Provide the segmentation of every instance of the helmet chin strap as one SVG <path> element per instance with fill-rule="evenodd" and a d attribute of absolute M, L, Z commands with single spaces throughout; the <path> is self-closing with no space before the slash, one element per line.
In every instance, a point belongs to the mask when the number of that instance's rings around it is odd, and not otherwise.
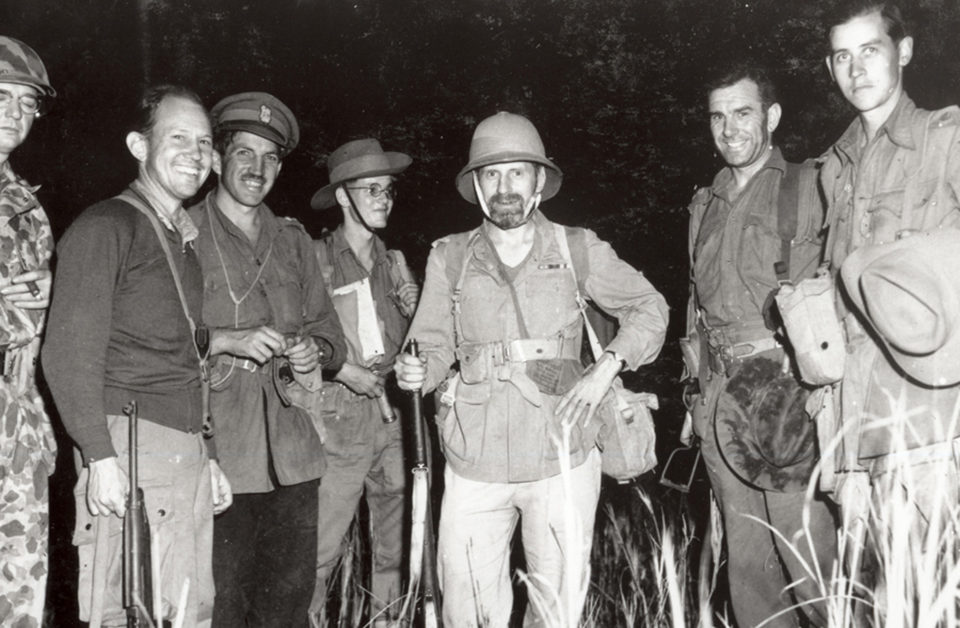
<path fill-rule="evenodd" d="M 538 192 L 527 200 L 524 206 L 523 222 L 511 228 L 517 228 L 527 223 L 534 212 L 538 209 L 541 202 L 542 194 Z M 478 202 L 487 218 L 492 220 L 491 214 L 489 208 L 481 190 L 476 169 L 471 172 L 475 192 Z"/>
<path fill-rule="evenodd" d="M 370 232 L 375 234 L 377 230 L 369 225 L 362 217 L 352 197 L 351 191 L 345 188 L 347 187 L 342 187 L 342 188 L 348 199 L 352 213 L 357 222 Z"/>

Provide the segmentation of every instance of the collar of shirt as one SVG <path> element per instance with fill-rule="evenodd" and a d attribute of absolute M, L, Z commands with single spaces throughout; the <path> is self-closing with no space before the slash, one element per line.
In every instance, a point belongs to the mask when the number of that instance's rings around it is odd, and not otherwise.
<path fill-rule="evenodd" d="M 35 193 L 41 186 L 31 186 L 17 176 L 13 171 L 8 160 L 0 166 L 0 215 L 11 217 L 29 212 L 40 206 Z"/>
<path fill-rule="evenodd" d="M 711 187 L 712 193 L 731 205 L 734 202 L 733 197 L 730 193 L 731 186 L 735 185 L 732 167 L 725 167 L 717 174 Z M 747 187 L 769 170 L 776 170 L 783 174 L 786 168 L 786 162 L 779 147 L 774 146 L 769 157 L 764 165 L 750 180 L 747 185 Z M 736 198 L 743 197 L 743 190 L 742 189 Z"/>
<path fill-rule="evenodd" d="M 139 180 L 135 180 L 129 187 L 145 201 L 147 205 L 153 209 L 166 228 L 179 234 L 181 239 L 181 243 L 184 248 L 198 236 L 197 226 L 191 220 L 181 203 L 171 215 L 166 211 L 163 204 L 159 203 Z"/>
<path fill-rule="evenodd" d="M 337 258 L 344 255 L 352 259 L 356 266 L 366 274 L 366 270 L 360 262 L 350 245 L 345 236 L 344 227 L 341 223 L 334 231 L 331 237 L 331 242 L 334 253 Z M 373 274 L 373 270 L 380 265 L 388 262 L 386 255 L 386 247 L 380 237 L 374 234 L 373 241 L 374 263 L 369 274 Z"/>
<path fill-rule="evenodd" d="M 257 243 L 251 243 L 243 231 L 230 220 L 217 205 L 215 195 L 216 190 L 212 190 L 207 196 L 205 200 L 213 211 L 211 213 L 219 223 L 222 229 L 241 242 L 249 245 L 258 256 L 271 246 L 271 244 L 285 225 L 286 221 L 276 216 L 265 203 L 261 203 L 257 208 L 260 225 L 260 231 Z"/>
<path fill-rule="evenodd" d="M 498 255 L 492 247 L 492 240 L 490 236 L 490 231 L 493 227 L 491 222 L 485 219 L 481 227 L 483 237 L 475 238 L 472 245 L 473 254 L 492 275 L 499 278 L 498 268 L 499 260 Z M 552 229 L 551 224 L 538 208 L 532 212 L 528 221 L 534 225 L 534 241 L 530 251 L 518 268 L 531 260 L 539 259 L 542 243 L 544 229 Z"/>
<path fill-rule="evenodd" d="M 885 135 L 896 145 L 913 151 L 922 140 L 923 126 L 916 123 L 917 108 L 911 98 L 903 91 L 894 110 L 877 132 L 877 137 Z M 866 139 L 861 120 L 858 115 L 852 122 L 833 146 L 850 161 L 855 161 L 861 156 L 866 143 Z"/>

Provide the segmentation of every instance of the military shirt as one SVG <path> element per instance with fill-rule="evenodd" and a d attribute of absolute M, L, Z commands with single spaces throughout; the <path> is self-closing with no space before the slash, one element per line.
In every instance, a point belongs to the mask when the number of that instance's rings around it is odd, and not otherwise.
<path fill-rule="evenodd" d="M 770 293 L 779 286 L 773 265 L 781 259 L 781 239 L 778 232 L 778 197 L 786 163 L 779 148 L 774 148 L 766 163 L 737 195 L 735 179 L 730 168 L 725 168 L 717 174 L 711 186 L 698 192 L 691 205 L 691 226 L 689 236 L 693 280 L 697 301 L 709 327 L 727 332 L 733 343 L 753 340 L 772 334 L 764 325 L 762 309 Z M 819 234 L 822 227 L 823 211 L 814 179 L 800 178 L 797 233 L 791 245 L 790 274 L 793 279 L 812 276 L 819 261 L 821 245 Z M 695 336 L 695 317 L 691 310 L 687 327 L 689 336 Z"/>
<path fill-rule="evenodd" d="M 827 223 L 834 233 L 827 237 L 827 248 L 835 274 L 850 253 L 863 245 L 888 243 L 912 233 L 942 228 L 960 228 L 960 110 L 955 106 L 936 111 L 919 110 L 905 92 L 872 140 L 868 140 L 858 117 L 824 156 L 820 182 L 828 205 Z M 896 416 L 911 423 L 905 431 L 907 449 L 940 441 L 949 433 L 949 419 L 954 415 L 960 387 L 928 388 L 904 377 L 864 328 L 864 323 L 840 291 L 838 303 L 843 317 L 848 343 L 842 389 L 841 419 L 845 422 L 871 416 L 880 419 Z M 869 430 L 861 423 L 858 451 L 846 453 L 847 464 L 854 458 L 866 459 L 891 451 L 890 429 Z M 906 414 L 895 405 L 928 410 Z"/>
<path fill-rule="evenodd" d="M 530 338 L 559 338 L 580 348 L 582 322 L 576 299 L 578 283 L 582 282 L 585 296 L 619 321 L 620 329 L 607 348 L 623 358 L 631 370 L 656 358 L 664 341 L 668 312 L 664 298 L 641 273 L 620 259 L 610 246 L 588 230 L 583 231 L 588 266 L 585 277 L 574 278 L 557 243 L 553 224 L 537 210 L 530 219 L 535 227 L 534 244 L 526 259 L 518 266 L 512 281 Z M 476 381 L 464 381 L 462 359 L 454 407 L 440 427 L 447 462 L 461 476 L 478 481 L 499 482 L 536 481 L 561 472 L 556 442 L 559 432 L 555 409 L 559 396 L 539 392 L 525 372 L 525 362 L 489 363 L 490 373 Z M 459 344 L 507 342 L 523 338 L 510 289 L 498 271 L 498 255 L 486 239 L 465 233 L 440 240 L 429 255 L 423 294 L 407 337 L 417 339 L 428 366 L 424 390 L 436 388 L 455 361 L 459 343 L 455 331 L 454 288 L 447 276 L 447 264 L 464 265 L 464 276 L 459 304 L 463 337 Z M 571 435 L 571 466 L 581 464 L 595 443 L 585 431 Z M 451 259 L 450 255 L 462 255 L 463 259 Z M 486 221 L 480 230 L 490 228 Z"/>
<path fill-rule="evenodd" d="M 243 329 L 267 326 L 285 335 L 314 336 L 319 346 L 333 348 L 320 360 L 324 368 L 339 369 L 347 355 L 339 320 L 324 286 L 309 237 L 298 221 L 278 217 L 265 205 L 259 206 L 260 236 L 255 244 L 217 208 L 212 191 L 205 200 L 188 210 L 198 228 L 197 251 L 204 278 L 203 322 L 210 327 Z M 276 484 L 288 485 L 319 478 L 326 466 L 318 436 L 306 411 L 296 406 L 283 406 L 276 390 L 272 361 L 261 367 L 250 361 L 223 355 L 215 357 L 211 375 L 211 411 L 217 436 L 219 462 L 237 494 L 272 491 Z"/>

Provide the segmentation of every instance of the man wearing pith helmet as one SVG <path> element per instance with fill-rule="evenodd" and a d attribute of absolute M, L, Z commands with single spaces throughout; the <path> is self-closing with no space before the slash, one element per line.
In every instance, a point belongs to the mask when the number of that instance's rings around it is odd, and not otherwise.
<path fill-rule="evenodd" d="M 578 582 L 589 558 L 595 513 L 600 487 L 600 455 L 595 443 L 600 421 L 593 416 L 619 371 L 652 362 L 662 346 L 667 323 L 666 302 L 642 274 L 618 258 L 612 248 L 589 230 L 560 226 L 546 219 L 539 206 L 558 194 L 562 172 L 546 155 L 538 130 L 523 116 L 501 112 L 481 122 L 474 133 L 468 163 L 456 177 L 456 189 L 466 201 L 480 205 L 485 219 L 477 229 L 438 240 L 429 256 L 422 300 L 407 337 L 419 341 L 421 359 L 402 354 L 395 368 L 401 389 L 444 390 L 438 421 L 446 457 L 445 486 L 439 529 L 438 553 L 445 623 L 455 626 L 508 625 L 512 604 L 509 562 L 511 539 L 519 518 L 527 568 L 543 606 L 528 605 L 524 625 L 543 624 L 543 613 L 557 614 L 557 600 L 566 599 L 565 583 Z M 579 293 L 619 320 L 620 330 L 588 372 L 579 362 L 583 323 L 578 305 Z M 561 425 L 571 425 L 567 478 L 561 477 Z M 447 376 L 455 362 L 459 371 Z"/>
<path fill-rule="evenodd" d="M 299 131 L 295 116 L 283 102 L 266 92 L 247 92 L 226 97 L 213 107 L 214 135 L 213 169 L 219 177 L 218 186 L 189 211 L 198 228 L 197 251 L 204 278 L 203 322 L 224 342 L 213 345 L 210 374 L 212 415 L 217 436 L 219 460 L 234 489 L 234 506 L 214 521 L 213 569 L 217 592 L 212 626 L 232 627 L 247 625 L 287 627 L 304 625 L 310 599 L 317 528 L 317 486 L 326 466 L 322 444 L 322 419 L 317 410 L 322 368 L 339 368 L 346 355 L 339 321 L 317 267 L 310 237 L 296 219 L 278 217 L 264 202 L 281 170 L 283 158 L 298 145 Z"/>
<path fill-rule="evenodd" d="M 36 386 L 35 366 L 50 293 L 49 261 L 54 248 L 49 221 L 35 194 L 37 189 L 15 174 L 9 162 L 10 154 L 25 141 L 36 118 L 40 116 L 44 99 L 56 96 L 42 61 L 34 50 L 16 39 L 0 36 L 0 226 L 0 375 L 0 410 L 3 416 L 0 434 L 0 556 L 0 625 L 37 626 L 42 623 L 47 575 L 47 556 L 49 511 L 47 477 L 54 469 L 56 447 L 50 423 Z"/>
<path fill-rule="evenodd" d="M 370 514 L 373 553 L 371 590 L 373 626 L 391 625 L 401 605 L 394 602 L 400 597 L 405 485 L 409 466 L 404 464 L 398 393 L 389 376 L 417 304 L 419 292 L 400 250 L 388 250 L 379 234 L 387 225 L 397 196 L 395 179 L 413 160 L 403 153 L 384 151 L 377 139 L 367 138 L 348 142 L 334 150 L 328 158 L 329 183 L 315 194 L 310 205 L 315 209 L 339 208 L 344 219 L 338 228 L 315 242 L 318 263 L 343 325 L 349 357 L 331 381 L 324 382 L 323 406 L 328 436 L 325 446 L 329 466 L 320 489 L 316 586 L 310 614 L 311 626 L 322 627 L 329 580 L 339 560 L 343 541 L 361 496 L 365 495 Z"/>

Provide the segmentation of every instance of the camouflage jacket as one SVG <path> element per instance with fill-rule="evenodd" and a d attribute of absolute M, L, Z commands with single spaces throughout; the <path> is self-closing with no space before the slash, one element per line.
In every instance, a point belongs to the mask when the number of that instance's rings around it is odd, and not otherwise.
<path fill-rule="evenodd" d="M 0 438 L 0 479 L 11 473 L 17 473 L 30 457 L 40 456 L 47 466 L 48 473 L 53 471 L 56 447 L 51 427 L 36 385 L 36 364 L 45 315 L 45 311 L 20 309 L 0 298 L 0 348 L 3 352 L 4 366 L 0 389 L 3 429 Z M 35 194 L 37 189 L 15 175 L 9 161 L 0 165 L 0 287 L 8 285 L 15 276 L 31 270 L 47 269 L 53 252 L 52 233 L 48 219 Z"/>

